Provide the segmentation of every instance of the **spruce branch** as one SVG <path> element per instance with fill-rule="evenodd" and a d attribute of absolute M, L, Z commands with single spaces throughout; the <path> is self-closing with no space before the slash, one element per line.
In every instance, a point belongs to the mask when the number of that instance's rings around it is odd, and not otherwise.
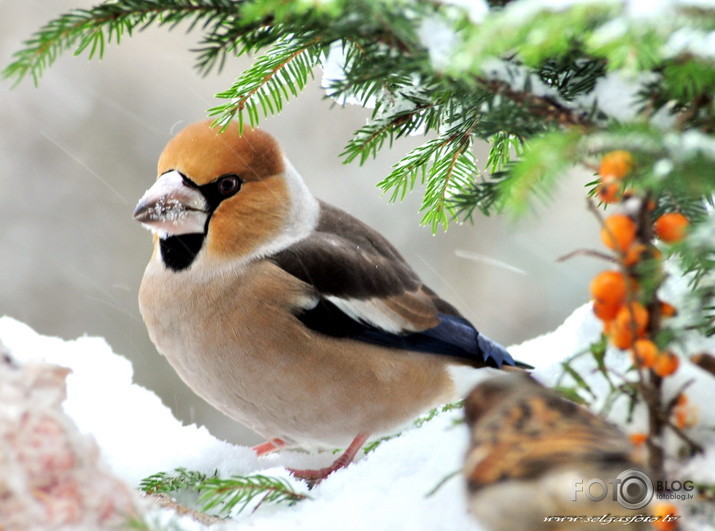
<path fill-rule="evenodd" d="M 216 116 L 215 123 L 225 129 L 234 118 L 238 120 L 239 128 L 243 129 L 246 116 L 251 127 L 255 127 L 259 122 L 259 105 L 264 117 L 280 112 L 287 98 L 297 96 L 312 76 L 312 69 L 317 63 L 322 51 L 319 37 L 308 38 L 285 38 L 273 46 L 270 51 L 257 59 L 252 66 L 243 73 L 228 90 L 217 94 L 218 98 L 232 100 L 228 103 L 209 109 L 209 116 Z"/>
<path fill-rule="evenodd" d="M 500 198 L 499 188 L 508 176 L 507 172 L 497 172 L 492 174 L 487 178 L 474 179 L 467 185 L 465 189 L 453 194 L 449 200 L 451 210 L 455 218 L 457 218 L 468 221 L 473 221 L 475 213 L 478 209 L 483 215 L 488 216 L 494 212 L 500 212 L 503 207 Z"/>
<path fill-rule="evenodd" d="M 197 471 L 192 471 L 182 467 L 178 467 L 172 472 L 161 472 L 148 476 L 140 481 L 139 489 L 147 494 L 168 493 L 176 492 L 180 490 L 199 490 L 204 481 L 209 477 L 205 474 Z"/>
<path fill-rule="evenodd" d="M 355 132 L 341 154 L 344 163 L 347 164 L 358 158 L 361 166 L 370 158 L 375 158 L 387 142 L 389 147 L 392 147 L 396 135 L 394 126 L 397 119 L 392 117 L 392 119 L 378 123 L 373 122 L 366 125 Z"/>
<path fill-rule="evenodd" d="M 422 224 L 430 226 L 434 233 L 441 224 L 446 229 L 451 218 L 455 215 L 452 199 L 456 194 L 461 193 L 471 184 L 478 174 L 478 169 L 472 149 L 472 137 L 471 132 L 467 131 L 451 141 L 449 148 L 445 153 L 438 152 L 436 162 L 428 172 L 427 185 L 425 189 L 423 203 L 420 210 L 425 212 L 422 219 Z"/>
<path fill-rule="evenodd" d="M 516 135 L 501 131 L 488 138 L 490 150 L 486 164 L 486 168 L 494 175 L 504 170 L 509 163 L 515 158 L 522 158 L 524 150 L 524 140 Z"/>
<path fill-rule="evenodd" d="M 16 83 L 29 75 L 37 86 L 42 73 L 54 63 L 60 54 L 74 47 L 75 56 L 87 50 L 90 58 L 103 56 L 106 45 L 114 40 L 118 45 L 125 34 L 131 36 L 136 29 L 142 30 L 153 24 L 172 28 L 184 21 L 190 21 L 189 30 L 201 22 L 206 30 L 213 34 L 234 16 L 242 0 L 116 0 L 112 2 L 105 2 L 89 9 L 78 9 L 62 15 L 46 24 L 24 42 L 24 47 L 13 55 L 14 61 L 3 70 L 3 77 L 14 78 Z"/>
<path fill-rule="evenodd" d="M 232 513 L 237 506 L 237 512 L 242 512 L 252 501 L 259 499 L 254 511 L 261 505 L 265 503 L 286 503 L 293 504 L 308 498 L 307 494 L 296 492 L 284 479 L 256 474 L 248 476 L 232 476 L 226 479 L 218 478 L 210 478 L 203 482 L 201 489 L 201 495 L 200 500 L 203 504 L 203 511 L 210 511 L 216 509 L 225 514 Z"/>
<path fill-rule="evenodd" d="M 252 501 L 259 499 L 258 504 L 253 508 L 254 512 L 262 503 L 288 503 L 292 504 L 307 498 L 307 494 L 298 493 L 284 479 L 257 474 L 245 476 L 232 476 L 228 478 L 219 478 L 216 472 L 211 477 L 201 472 L 178 468 L 171 472 L 160 472 L 143 479 L 140 483 L 140 490 L 150 495 L 163 494 L 175 494 L 182 491 L 198 492 L 202 512 L 217 511 L 224 514 L 232 513 L 238 506 L 236 512 L 242 512 Z"/>
<path fill-rule="evenodd" d="M 302 91 L 316 64 L 327 62 L 330 44 L 342 42 L 345 52 L 344 78 L 329 88 L 335 96 L 353 96 L 362 104 L 375 103 L 371 123 L 359 130 L 343 151 L 344 160 L 363 163 L 399 137 L 435 131 L 441 136 L 458 122 L 471 122 L 471 139 L 517 138 L 525 153 L 533 150 L 531 141 L 548 132 L 576 129 L 583 135 L 594 135 L 616 123 L 589 99 L 598 84 L 614 67 L 659 75 L 644 85 L 642 116 L 648 120 L 672 106 L 678 130 L 693 128 L 710 135 L 715 128 L 711 93 L 715 77 L 708 59 L 688 50 L 669 52 L 667 38 L 683 28 L 706 29 L 712 26 L 712 11 L 694 12 L 683 6 L 672 20 L 647 22 L 636 28 L 626 16 L 623 23 L 634 31 L 611 34 L 601 30 L 615 17 L 624 16 L 618 3 L 588 3 L 559 10 L 518 1 L 495 1 L 483 23 L 471 23 L 461 8 L 427 0 L 408 3 L 360 0 L 349 3 L 310 4 L 280 0 L 118 0 L 63 15 L 38 30 L 3 73 L 17 81 L 28 75 L 36 82 L 43 71 L 67 48 L 101 57 L 107 44 L 152 25 L 173 27 L 187 21 L 189 30 L 200 28 L 203 37 L 195 51 L 200 73 L 221 68 L 226 57 L 268 49 L 250 69 L 218 97 L 231 100 L 209 111 L 223 127 L 233 117 L 255 126 L 261 117 L 279 112 L 287 99 Z M 441 173 L 422 174 L 427 193 L 423 221 L 434 228 L 446 225 L 449 194 L 461 201 L 458 211 L 469 215 L 477 208 L 487 213 L 512 203 L 504 198 L 514 175 L 527 166 L 509 164 L 522 158 L 519 152 L 496 142 L 487 164 L 491 172 L 504 171 L 503 178 L 483 177 L 484 187 L 474 178 L 455 187 L 459 170 L 473 169 L 473 161 L 446 148 L 423 169 L 437 168 Z M 486 76 L 485 65 L 492 58 L 527 72 L 524 86 Z M 454 42 L 451 50 L 439 52 L 424 29 L 424 23 L 445 27 L 443 36 Z M 413 187 L 416 176 L 408 170 L 407 180 L 390 177 L 381 183 L 394 182 L 397 197 Z M 449 54 L 446 66 L 435 66 L 435 52 Z M 703 170 L 703 162 L 691 158 L 688 169 Z M 532 79 L 551 88 L 552 92 L 533 89 Z M 414 152 L 395 166 L 409 169 Z M 427 142 L 423 154 L 435 147 Z M 440 188 L 434 179 L 447 181 Z M 505 186 L 489 186 L 499 180 Z"/>
<path fill-rule="evenodd" d="M 423 128 L 428 131 L 435 128 L 432 110 L 439 104 L 433 103 L 418 103 L 414 108 L 394 113 L 374 120 L 356 131 L 341 154 L 345 163 L 349 163 L 358 158 L 361 166 L 370 158 L 375 158 L 386 142 L 391 148 L 395 139 L 406 137 Z M 437 113 L 441 115 L 441 106 Z"/>
<path fill-rule="evenodd" d="M 578 131 L 570 131 L 566 133 L 554 131 L 533 139 L 521 160 L 508 167 L 509 175 L 501 183 L 500 192 L 510 212 L 515 215 L 521 215 L 535 196 L 544 201 L 548 201 L 552 190 L 558 180 L 573 163 L 581 136 Z"/>
<path fill-rule="evenodd" d="M 205 34 L 197 47 L 191 50 L 197 55 L 196 68 L 201 75 L 207 75 L 214 70 L 218 72 L 222 72 L 227 57 L 233 55 L 238 56 L 257 51 L 276 42 L 282 35 L 272 26 L 259 25 L 248 28 L 244 23 L 237 27 L 227 19 L 217 24 L 215 30 Z"/>

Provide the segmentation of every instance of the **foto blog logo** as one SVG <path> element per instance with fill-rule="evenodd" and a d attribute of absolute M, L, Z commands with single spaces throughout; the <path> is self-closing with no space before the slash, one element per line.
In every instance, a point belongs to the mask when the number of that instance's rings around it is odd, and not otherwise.
<path fill-rule="evenodd" d="M 652 500 L 655 490 L 653 482 L 647 474 L 639 470 L 633 469 L 627 469 L 614 478 L 606 481 L 598 478 L 593 478 L 587 481 L 581 480 L 574 482 L 572 501 L 577 501 L 580 495 L 593 502 L 599 502 L 610 496 L 612 500 L 617 502 L 626 509 L 637 510 L 646 506 Z"/>

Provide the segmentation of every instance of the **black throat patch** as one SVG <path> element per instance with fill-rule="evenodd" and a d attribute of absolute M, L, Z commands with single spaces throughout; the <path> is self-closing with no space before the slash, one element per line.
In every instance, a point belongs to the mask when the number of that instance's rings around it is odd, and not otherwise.
<path fill-rule="evenodd" d="M 239 192 L 243 182 L 237 174 L 225 174 L 218 177 L 213 181 L 200 186 L 179 171 L 185 186 L 198 190 L 204 197 L 207 207 L 207 218 L 203 233 L 194 233 L 178 235 L 160 239 L 160 250 L 163 263 L 171 270 L 177 272 L 187 269 L 193 262 L 202 247 L 209 228 L 209 224 L 214 213 L 220 204 L 225 200 Z"/>
<path fill-rule="evenodd" d="M 174 236 L 170 236 L 164 239 L 160 239 L 160 250 L 163 263 L 170 269 L 176 272 L 183 270 L 189 267 L 202 247 L 206 235 L 202 233 L 193 233 Z"/>

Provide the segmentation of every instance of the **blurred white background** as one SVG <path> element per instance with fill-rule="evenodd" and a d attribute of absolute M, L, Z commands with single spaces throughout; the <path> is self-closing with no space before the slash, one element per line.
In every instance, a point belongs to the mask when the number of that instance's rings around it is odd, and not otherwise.
<path fill-rule="evenodd" d="M 259 439 L 194 397 L 150 343 L 139 315 L 135 296 L 151 249 L 150 235 L 131 219 L 134 204 L 154 179 L 156 159 L 170 137 L 187 123 L 203 118 L 207 109 L 216 103 L 212 95 L 226 88 L 248 63 L 246 58 L 228 60 L 222 73 L 200 78 L 193 69 L 194 57 L 188 50 L 194 47 L 200 35 L 152 28 L 108 48 L 102 61 L 64 54 L 35 88 L 29 78 L 13 89 L 7 79 L 1 83 L 0 125 L 0 313 L 21 320 L 42 333 L 70 339 L 84 334 L 104 336 L 115 351 L 133 360 L 136 381 L 156 391 L 181 420 L 207 425 L 214 434 L 229 440 L 251 444 Z M 564 181 L 553 201 L 515 223 L 505 217 L 477 218 L 474 225 L 452 225 L 447 233 L 433 236 L 429 229 L 419 226 L 419 189 L 402 204 L 389 205 L 375 185 L 407 150 L 424 141 L 420 138 L 408 139 L 363 167 L 342 164 L 338 156 L 353 131 L 363 125 L 369 112 L 356 107 L 339 108 L 323 97 L 318 69 L 315 82 L 279 116 L 265 120 L 262 125 L 275 136 L 317 196 L 343 208 L 377 228 L 397 246 L 429 286 L 456 305 L 483 333 L 508 346 L 556 328 L 573 309 L 587 300 L 588 281 L 603 265 L 583 256 L 560 264 L 555 259 L 578 248 L 597 247 L 597 224 L 586 211 L 583 185 L 590 177 L 576 174 Z M 72 8 L 92 6 L 87 0 L 0 0 L 0 67 L 4 68 L 24 40 L 51 18 Z M 476 255 L 486 260 L 463 258 Z"/>

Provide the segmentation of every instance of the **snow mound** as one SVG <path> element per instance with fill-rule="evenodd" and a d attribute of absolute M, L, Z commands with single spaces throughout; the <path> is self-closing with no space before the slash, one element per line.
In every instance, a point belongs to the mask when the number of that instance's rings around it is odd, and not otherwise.
<path fill-rule="evenodd" d="M 97 441 L 103 459 L 114 474 L 136 488 L 141 479 L 158 472 L 170 472 L 178 467 L 226 477 L 232 474 L 263 474 L 283 478 L 296 490 L 310 496 L 298 504 L 262 505 L 256 512 L 245 511 L 219 524 L 219 528 L 335 530 L 337 522 L 342 530 L 482 530 L 467 509 L 467 496 L 462 474 L 454 474 L 462 469 L 470 435 L 458 409 L 437 414 L 433 419 L 382 443 L 366 457 L 361 451 L 356 462 L 309 490 L 306 484 L 291 477 L 285 467 L 306 468 L 326 466 L 335 459 L 332 453 L 279 452 L 258 458 L 250 448 L 232 445 L 214 438 L 204 427 L 182 425 L 154 393 L 132 382 L 133 370 L 129 361 L 113 352 L 102 338 L 83 337 L 69 341 L 43 336 L 10 317 L 0 318 L 0 339 L 20 364 L 42 361 L 70 369 L 64 410 L 84 434 L 89 434 Z M 536 378 L 549 386 L 570 384 L 561 364 L 566 360 L 589 380 L 596 410 L 602 407 L 609 383 L 597 372 L 593 356 L 582 354 L 600 336 L 600 327 L 588 304 L 576 310 L 557 330 L 509 349 L 514 358 L 534 365 Z M 673 459 L 680 478 L 711 484 L 715 483 L 714 450 L 715 408 L 700 412 L 699 423 L 692 435 L 707 445 L 706 453 L 686 464 Z M 665 393 L 675 394 L 688 379 L 696 380 L 687 390 L 692 404 L 706 404 L 712 402 L 712 377 L 684 359 L 678 376 L 668 379 Z M 163 509 L 154 509 L 144 518 L 149 528 L 204 529 L 202 525 Z M 617 371 L 628 367 L 628 357 L 619 351 L 608 350 L 606 363 Z M 621 425 L 628 409 L 624 399 L 609 405 L 608 418 Z M 697 345 L 715 351 L 712 340 Z M 672 441 L 671 451 L 676 452 L 678 441 Z M 636 411 L 636 425 L 642 411 Z"/>

